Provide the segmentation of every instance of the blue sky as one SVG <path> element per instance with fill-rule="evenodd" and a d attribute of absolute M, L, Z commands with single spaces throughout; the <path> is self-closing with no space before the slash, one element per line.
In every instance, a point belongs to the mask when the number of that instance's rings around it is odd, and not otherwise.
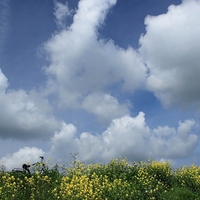
<path fill-rule="evenodd" d="M 20 167 L 21 163 L 37 161 L 39 155 L 44 155 L 55 163 L 68 165 L 71 160 L 70 153 L 78 152 L 79 158 L 86 163 L 107 162 L 111 159 L 120 156 L 127 157 L 132 161 L 152 159 L 170 161 L 173 166 L 188 165 L 194 163 L 199 165 L 199 122 L 200 88 L 198 84 L 200 73 L 199 46 L 198 41 L 200 33 L 199 22 L 200 4 L 199 0 L 109 0 L 81 0 L 57 1 L 21 0 L 17 1 L 3 0 L 0 4 L 0 69 L 0 141 L 1 147 L 0 162 L 5 164 L 8 170 L 14 167 Z"/>

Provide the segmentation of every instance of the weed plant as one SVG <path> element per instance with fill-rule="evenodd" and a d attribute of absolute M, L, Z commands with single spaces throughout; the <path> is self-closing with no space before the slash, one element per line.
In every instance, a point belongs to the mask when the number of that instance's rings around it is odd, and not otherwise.
<path fill-rule="evenodd" d="M 72 200 L 187 200 L 200 200 L 200 167 L 193 165 L 172 170 L 170 163 L 164 162 L 151 161 L 136 163 L 131 163 L 124 159 L 119 158 L 111 160 L 108 164 L 92 164 L 86 165 L 74 157 L 72 164 L 68 167 L 62 167 L 62 171 L 57 164 L 54 168 L 45 170 L 42 174 L 36 169 L 33 174 L 23 174 L 0 171 L 0 200 Z"/>

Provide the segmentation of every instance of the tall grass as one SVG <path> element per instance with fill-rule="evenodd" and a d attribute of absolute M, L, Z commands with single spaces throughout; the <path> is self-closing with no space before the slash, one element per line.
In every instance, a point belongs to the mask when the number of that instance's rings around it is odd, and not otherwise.
<path fill-rule="evenodd" d="M 37 170 L 31 174 L 23 174 L 7 172 L 0 172 L 0 199 L 5 200 L 25 200 L 29 199 L 34 200 L 104 200 L 163 200 L 173 200 L 177 199 L 184 200 L 200 200 L 200 167 L 193 165 L 173 170 L 170 164 L 166 162 L 151 161 L 136 163 L 130 163 L 125 159 L 112 159 L 108 164 L 92 164 L 86 165 L 78 160 L 75 159 L 69 167 L 62 167 L 62 171 L 57 165 L 52 169 L 45 170 L 43 174 L 40 174 Z"/>

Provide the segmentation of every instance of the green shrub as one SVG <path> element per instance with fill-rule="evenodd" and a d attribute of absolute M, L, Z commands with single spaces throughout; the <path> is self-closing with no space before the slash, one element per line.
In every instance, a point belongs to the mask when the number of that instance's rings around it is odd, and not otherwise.
<path fill-rule="evenodd" d="M 58 165 L 51 169 L 47 168 L 42 174 L 36 170 L 31 174 L 0 172 L 0 199 L 5 200 L 25 200 L 29 199 L 34 200 L 80 200 L 84 199 L 91 200 L 97 199 L 112 200 L 170 200 L 180 199 L 181 200 L 200 200 L 200 168 L 194 165 L 177 169 L 173 171 L 169 163 L 163 162 L 151 161 L 136 163 L 130 163 L 125 159 L 118 158 L 112 160 L 107 164 L 92 164 L 86 165 L 75 158 L 69 167 L 62 167 L 62 171 Z"/>

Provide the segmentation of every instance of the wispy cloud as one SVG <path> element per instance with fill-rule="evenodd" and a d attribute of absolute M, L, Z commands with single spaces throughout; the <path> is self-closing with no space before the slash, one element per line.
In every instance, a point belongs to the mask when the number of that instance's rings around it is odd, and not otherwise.
<path fill-rule="evenodd" d="M 71 15 L 73 11 L 74 10 L 70 10 L 68 4 L 68 2 L 65 3 L 67 4 L 62 4 L 62 3 L 55 0 L 54 1 L 55 9 L 54 13 L 55 17 L 55 21 L 58 27 L 58 28 L 63 29 L 67 27 L 67 20 L 70 15 L 71 17 Z"/>
<path fill-rule="evenodd" d="M 0 3 L 0 55 L 1 55 L 3 48 L 3 47 L 5 43 L 6 37 L 9 30 L 9 26 L 10 12 L 10 0 L 1 0 Z"/>

